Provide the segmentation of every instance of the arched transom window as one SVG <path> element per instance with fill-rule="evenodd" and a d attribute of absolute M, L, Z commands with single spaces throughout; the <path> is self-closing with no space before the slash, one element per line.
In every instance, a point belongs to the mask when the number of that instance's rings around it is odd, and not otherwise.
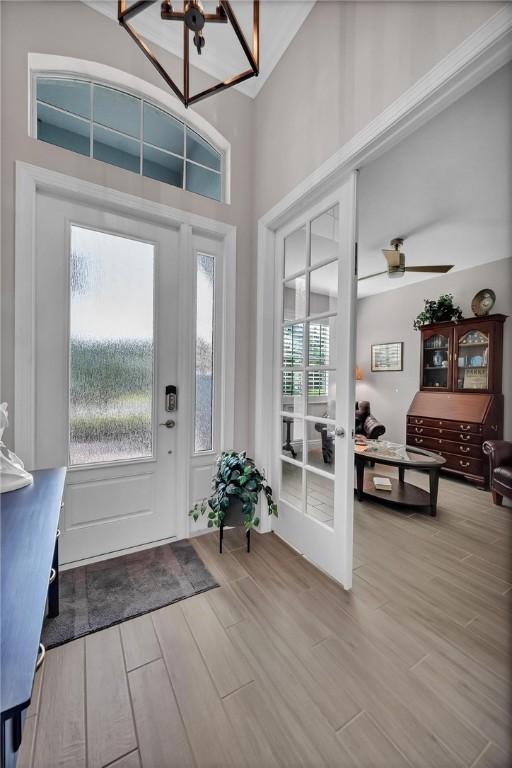
<path fill-rule="evenodd" d="M 223 154 L 204 138 L 182 121 L 153 103 L 131 93 L 96 82 L 76 78 L 38 76 L 36 80 L 34 113 L 35 121 L 34 136 L 38 139 L 139 174 L 219 201 L 223 201 Z"/>

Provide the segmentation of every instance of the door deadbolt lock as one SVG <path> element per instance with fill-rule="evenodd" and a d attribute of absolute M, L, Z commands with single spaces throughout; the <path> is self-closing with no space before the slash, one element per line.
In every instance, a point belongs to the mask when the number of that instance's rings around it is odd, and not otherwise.
<path fill-rule="evenodd" d="M 334 431 L 335 431 L 335 436 L 340 437 L 344 437 L 345 435 L 345 431 L 343 427 L 336 427 Z"/>
<path fill-rule="evenodd" d="M 164 426 L 168 429 L 170 429 L 175 427 L 175 421 L 171 419 L 169 419 L 162 423 L 160 423 L 160 426 Z"/>

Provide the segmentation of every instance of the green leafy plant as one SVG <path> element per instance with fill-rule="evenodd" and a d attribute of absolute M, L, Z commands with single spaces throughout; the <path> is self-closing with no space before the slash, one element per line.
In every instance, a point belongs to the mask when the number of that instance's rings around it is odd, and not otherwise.
<path fill-rule="evenodd" d="M 463 319 L 463 314 L 461 308 L 453 304 L 453 294 L 445 294 L 440 296 L 437 300 L 424 299 L 424 310 L 419 313 L 414 322 L 414 328 L 417 330 L 423 326 L 442 321 L 458 321 Z"/>
<path fill-rule="evenodd" d="M 265 494 L 269 510 L 269 514 L 277 516 L 277 506 L 272 499 L 272 489 L 267 482 L 265 476 L 256 466 L 253 460 L 247 457 L 245 452 L 238 453 L 233 450 L 222 453 L 217 460 L 217 469 L 212 481 L 213 492 L 210 497 L 199 502 L 188 512 L 196 522 L 201 515 L 208 513 L 208 527 L 220 527 L 233 499 L 239 500 L 245 528 L 249 530 L 259 524 L 259 518 L 255 516 L 256 505 L 261 491 Z"/>

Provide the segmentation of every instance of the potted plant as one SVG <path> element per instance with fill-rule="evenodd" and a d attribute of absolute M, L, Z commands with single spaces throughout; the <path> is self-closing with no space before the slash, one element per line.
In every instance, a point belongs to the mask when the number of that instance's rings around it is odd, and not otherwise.
<path fill-rule="evenodd" d="M 220 528 L 220 549 L 222 553 L 222 544 L 223 526 L 243 525 L 247 532 L 248 552 L 250 549 L 250 530 L 259 524 L 259 519 L 256 515 L 256 507 L 261 491 L 265 494 L 269 510 L 269 514 L 277 516 L 277 506 L 274 502 L 271 489 L 264 475 L 256 466 L 254 461 L 246 456 L 245 452 L 239 452 L 232 450 L 221 453 L 217 460 L 217 469 L 212 481 L 213 492 L 210 497 L 199 502 L 191 509 L 189 514 L 196 521 L 208 511 L 208 527 L 215 527 Z"/>
<path fill-rule="evenodd" d="M 453 304 L 453 294 L 445 294 L 440 296 L 437 300 L 424 299 L 424 310 L 419 313 L 414 322 L 414 329 L 418 329 L 426 325 L 444 321 L 458 321 L 463 319 L 463 315 L 460 307 Z"/>

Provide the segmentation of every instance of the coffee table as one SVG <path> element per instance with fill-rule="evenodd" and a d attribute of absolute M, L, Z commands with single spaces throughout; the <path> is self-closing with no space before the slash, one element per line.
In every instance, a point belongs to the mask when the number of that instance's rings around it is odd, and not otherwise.
<path fill-rule="evenodd" d="M 438 454 L 414 447 L 405 446 L 405 457 L 390 456 L 387 449 L 370 449 L 364 452 L 355 452 L 356 482 L 356 491 L 358 500 L 368 497 L 380 502 L 409 507 L 421 507 L 428 508 L 431 516 L 436 516 L 438 489 L 440 469 L 445 463 L 445 459 Z M 366 466 L 371 463 L 382 464 L 398 468 L 398 479 L 390 478 L 392 485 L 391 491 L 378 490 L 374 487 L 373 478 L 377 473 L 365 473 Z M 429 471 L 429 491 L 404 481 L 406 469 L 424 469 Z"/>

